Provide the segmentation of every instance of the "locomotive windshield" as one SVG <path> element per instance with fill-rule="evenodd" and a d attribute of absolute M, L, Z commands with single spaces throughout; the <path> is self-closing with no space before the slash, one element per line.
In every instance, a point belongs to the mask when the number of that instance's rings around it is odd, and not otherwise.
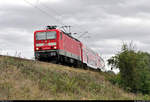
<path fill-rule="evenodd" d="M 37 32 L 36 35 L 36 40 L 43 40 L 52 39 L 56 39 L 56 32 L 54 31 L 50 31 L 52 32 Z"/>

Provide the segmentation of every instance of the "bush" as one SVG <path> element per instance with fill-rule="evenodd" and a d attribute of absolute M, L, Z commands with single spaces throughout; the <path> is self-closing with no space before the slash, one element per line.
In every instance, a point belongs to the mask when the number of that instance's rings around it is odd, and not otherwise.
<path fill-rule="evenodd" d="M 121 79 L 120 74 L 118 74 L 114 76 L 109 78 L 109 81 L 113 84 L 121 85 Z"/>

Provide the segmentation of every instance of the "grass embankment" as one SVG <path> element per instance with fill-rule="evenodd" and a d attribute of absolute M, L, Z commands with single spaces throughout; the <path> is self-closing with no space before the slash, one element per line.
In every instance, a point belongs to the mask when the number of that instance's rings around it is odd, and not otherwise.
<path fill-rule="evenodd" d="M 110 83 L 106 79 L 107 74 L 102 72 L 94 72 L 92 71 L 75 68 L 67 67 L 68 66 L 57 65 L 49 63 L 35 61 L 23 60 L 10 57 L 2 56 L 0 56 L 0 100 L 10 99 L 14 100 L 23 99 L 44 100 L 43 99 L 47 100 L 51 99 L 56 100 L 64 100 L 69 99 L 74 100 L 87 100 L 91 99 L 108 100 L 123 100 L 128 99 L 126 100 L 137 99 L 147 99 L 148 96 L 137 95 L 130 93 L 128 93 Z"/>

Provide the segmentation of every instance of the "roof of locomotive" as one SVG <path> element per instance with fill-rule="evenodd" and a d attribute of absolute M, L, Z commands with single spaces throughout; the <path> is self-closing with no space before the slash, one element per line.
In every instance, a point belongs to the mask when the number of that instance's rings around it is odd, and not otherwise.
<path fill-rule="evenodd" d="M 61 30 L 60 31 L 62 32 L 66 35 L 72 38 L 73 39 L 74 39 L 79 42 L 81 42 L 81 41 L 74 37 L 69 34 L 71 33 L 67 33 Z"/>
<path fill-rule="evenodd" d="M 74 37 L 69 34 L 71 33 L 67 33 L 61 30 L 57 29 L 47 29 L 45 30 L 37 30 L 34 32 L 42 32 L 51 31 L 55 31 L 62 32 L 66 35 L 79 42 L 82 42 L 76 38 L 74 38 Z"/>

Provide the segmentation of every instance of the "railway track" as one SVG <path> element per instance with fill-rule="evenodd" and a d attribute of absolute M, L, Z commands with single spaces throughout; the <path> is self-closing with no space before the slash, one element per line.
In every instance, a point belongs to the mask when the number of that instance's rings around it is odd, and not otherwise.
<path fill-rule="evenodd" d="M 4 55 L 0 55 L 0 57 L 7 58 L 12 58 L 16 60 L 25 61 L 33 61 L 38 63 L 42 62 L 43 63 L 47 63 L 56 64 L 55 62 L 43 61 L 39 61 L 32 59 L 28 59 L 19 57 L 11 56 Z M 81 69 L 88 70 L 92 71 L 97 72 L 97 69 L 93 69 L 88 67 L 86 68 L 79 68 Z M 59 65 L 68 66 L 74 68 L 78 68 L 80 67 L 76 67 L 63 63 L 57 63 Z M 100 70 L 99 69 L 99 71 L 100 71 Z"/>

